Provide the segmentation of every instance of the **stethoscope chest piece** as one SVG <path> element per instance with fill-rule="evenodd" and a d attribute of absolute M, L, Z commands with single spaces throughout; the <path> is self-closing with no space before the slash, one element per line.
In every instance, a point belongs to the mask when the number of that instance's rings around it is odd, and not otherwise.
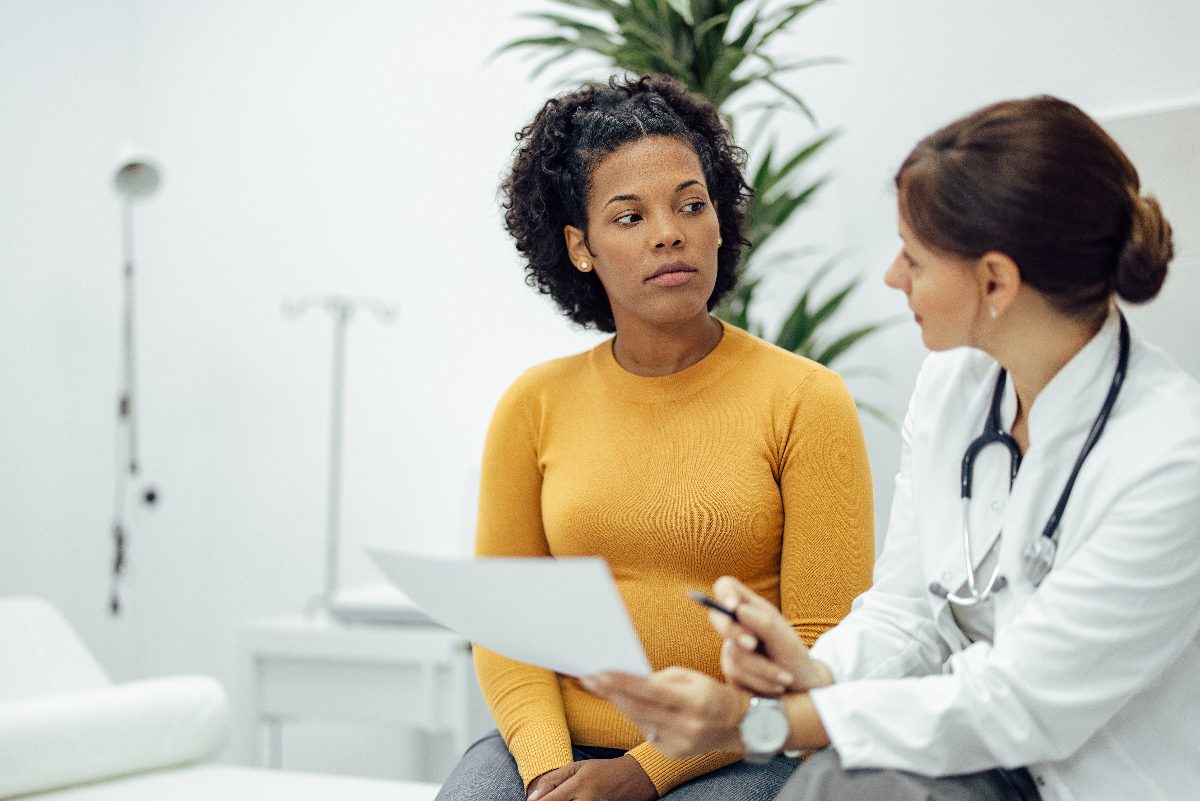
<path fill-rule="evenodd" d="M 1035 586 L 1039 586 L 1043 580 L 1049 573 L 1053 565 L 1057 548 L 1055 541 L 1047 536 L 1041 536 L 1026 543 L 1022 550 L 1021 555 L 1023 570 L 1027 579 Z"/>

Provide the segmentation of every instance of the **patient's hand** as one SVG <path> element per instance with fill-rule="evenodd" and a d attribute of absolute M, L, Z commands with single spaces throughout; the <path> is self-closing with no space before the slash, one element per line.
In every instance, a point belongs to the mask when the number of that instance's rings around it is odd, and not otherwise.
<path fill-rule="evenodd" d="M 530 784 L 528 801 L 557 801 L 615 799 L 634 801 L 652 801 L 658 798 L 657 790 L 638 762 L 633 757 L 627 755 L 612 759 L 594 759 L 578 761 L 540 775 Z"/>
<path fill-rule="evenodd" d="M 729 682 L 756 695 L 765 696 L 778 696 L 788 692 L 802 692 L 834 683 L 831 674 L 823 663 L 812 659 L 807 648 L 780 612 L 770 603 L 732 577 L 722 577 L 714 585 L 714 595 L 721 604 L 736 611 L 738 618 L 736 623 L 727 616 L 715 611 L 709 613 L 710 622 L 725 640 L 721 656 L 722 669 Z M 755 650 L 761 641 L 766 656 Z"/>
<path fill-rule="evenodd" d="M 681 758 L 713 751 L 741 752 L 743 748 L 738 726 L 749 705 L 749 697 L 745 692 L 697 671 L 680 667 L 670 667 L 648 676 L 608 672 L 580 679 L 583 686 L 594 694 L 612 703 L 642 731 L 658 750 L 670 757 Z"/>

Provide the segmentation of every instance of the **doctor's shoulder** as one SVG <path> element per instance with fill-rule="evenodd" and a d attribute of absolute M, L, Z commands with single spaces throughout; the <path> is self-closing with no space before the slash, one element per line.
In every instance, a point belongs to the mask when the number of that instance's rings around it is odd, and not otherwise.
<path fill-rule="evenodd" d="M 1144 452 L 1152 450 L 1191 454 L 1185 458 L 1200 459 L 1200 381 L 1177 364 L 1171 356 L 1151 343 L 1135 338 L 1127 381 L 1113 416 L 1113 427 L 1130 435 L 1130 444 Z"/>

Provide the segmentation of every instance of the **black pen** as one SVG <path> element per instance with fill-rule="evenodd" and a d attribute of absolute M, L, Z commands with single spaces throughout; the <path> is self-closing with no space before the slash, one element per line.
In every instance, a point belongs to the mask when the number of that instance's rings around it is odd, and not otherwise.
<path fill-rule="evenodd" d="M 737 617 L 736 610 L 728 608 L 719 603 L 715 600 L 701 592 L 696 590 L 689 589 L 687 592 L 689 598 L 699 604 L 719 612 L 727 616 L 736 623 L 739 622 Z M 761 638 L 756 637 L 757 643 L 755 650 L 760 655 L 766 656 L 765 648 Z"/>
<path fill-rule="evenodd" d="M 687 592 L 689 598 L 697 603 L 722 613 L 730 618 L 735 622 L 738 622 L 736 611 L 722 605 L 712 598 L 697 590 L 689 589 Z"/>

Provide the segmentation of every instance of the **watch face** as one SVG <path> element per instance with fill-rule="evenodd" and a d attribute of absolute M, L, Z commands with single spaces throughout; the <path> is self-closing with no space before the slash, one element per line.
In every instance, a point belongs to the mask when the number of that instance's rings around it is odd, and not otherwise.
<path fill-rule="evenodd" d="M 789 723 L 780 703 L 776 700 L 754 698 L 752 703 L 740 726 L 740 733 L 747 752 L 754 754 L 772 754 L 779 751 L 786 742 L 789 731 Z"/>

